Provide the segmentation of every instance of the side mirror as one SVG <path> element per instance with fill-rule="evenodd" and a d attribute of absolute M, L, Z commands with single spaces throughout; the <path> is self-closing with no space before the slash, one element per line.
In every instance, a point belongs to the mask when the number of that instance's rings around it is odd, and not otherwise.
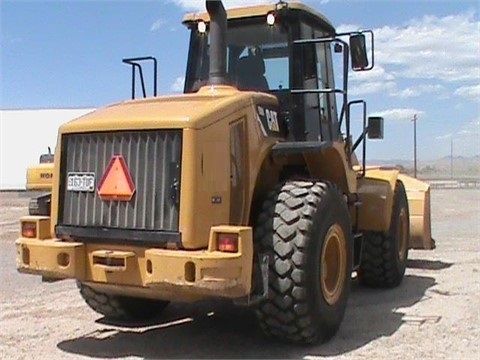
<path fill-rule="evenodd" d="M 369 117 L 368 120 L 367 130 L 367 134 L 369 139 L 383 139 L 384 137 L 384 121 L 383 117 Z"/>
<path fill-rule="evenodd" d="M 352 59 L 352 68 L 354 71 L 358 71 L 366 69 L 369 65 L 368 61 L 365 34 L 352 34 L 349 39 L 351 59 Z"/>

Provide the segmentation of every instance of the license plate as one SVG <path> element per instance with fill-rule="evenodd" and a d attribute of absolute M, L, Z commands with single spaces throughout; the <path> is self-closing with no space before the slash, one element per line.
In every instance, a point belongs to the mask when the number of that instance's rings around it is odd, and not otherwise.
<path fill-rule="evenodd" d="M 75 173 L 68 173 L 67 180 L 67 191 L 82 192 L 95 192 L 95 173 L 85 172 L 77 172 Z"/>

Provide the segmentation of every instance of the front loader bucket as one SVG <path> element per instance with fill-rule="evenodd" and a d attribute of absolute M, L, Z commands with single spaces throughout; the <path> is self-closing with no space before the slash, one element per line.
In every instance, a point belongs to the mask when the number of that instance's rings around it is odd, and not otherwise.
<path fill-rule="evenodd" d="M 429 184 L 414 178 L 403 174 L 399 174 L 399 178 L 403 183 L 407 193 L 410 215 L 410 238 L 409 247 L 416 249 L 435 249 L 435 242 L 432 238 L 431 233 L 430 190 L 430 186 Z"/>

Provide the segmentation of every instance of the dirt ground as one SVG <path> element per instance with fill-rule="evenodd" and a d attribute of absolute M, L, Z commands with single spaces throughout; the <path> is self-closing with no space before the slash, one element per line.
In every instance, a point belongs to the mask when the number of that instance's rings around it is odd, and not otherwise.
<path fill-rule="evenodd" d="M 14 241 L 18 233 L 18 218 L 27 213 L 28 195 L 15 193 L 0 193 L 0 359 L 52 359 L 213 358 L 398 359 L 479 359 L 480 346 L 480 190 L 432 190 L 432 232 L 438 247 L 432 251 L 410 251 L 407 273 L 401 286 L 393 290 L 373 290 L 360 287 L 354 283 L 345 318 L 337 335 L 328 344 L 306 347 L 289 345 L 264 338 L 256 325 L 255 318 L 248 309 L 235 307 L 225 301 L 211 301 L 194 304 L 173 304 L 153 323 L 134 326 L 108 323 L 99 315 L 90 310 L 82 300 L 73 281 L 68 280 L 54 283 L 42 283 L 39 277 L 19 274 L 16 270 Z"/>

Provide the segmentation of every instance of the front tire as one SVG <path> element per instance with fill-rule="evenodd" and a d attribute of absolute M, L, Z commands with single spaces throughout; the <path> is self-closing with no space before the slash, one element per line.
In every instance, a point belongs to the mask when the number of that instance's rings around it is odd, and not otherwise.
<path fill-rule="evenodd" d="M 268 335 L 298 343 L 310 343 L 325 342 L 337 332 L 343 318 L 349 293 L 352 261 L 352 238 L 349 214 L 344 197 L 334 185 L 328 182 L 290 181 L 270 193 L 264 203 L 255 228 L 255 241 L 262 253 L 269 255 L 269 297 L 255 309 L 262 330 Z"/>
<path fill-rule="evenodd" d="M 383 233 L 371 232 L 364 234 L 362 257 L 359 273 L 359 279 L 361 284 L 369 287 L 386 288 L 392 288 L 398 286 L 402 282 L 405 273 L 408 255 L 408 244 L 410 237 L 409 210 L 406 192 L 403 183 L 397 180 L 395 189 L 391 221 L 389 232 Z"/>
<path fill-rule="evenodd" d="M 153 318 L 161 313 L 168 304 L 168 301 L 129 297 L 109 294 L 98 291 L 82 283 L 77 282 L 77 285 L 80 291 L 82 297 L 90 308 L 103 315 L 108 319 L 133 321 L 140 320 L 147 320 Z"/>

